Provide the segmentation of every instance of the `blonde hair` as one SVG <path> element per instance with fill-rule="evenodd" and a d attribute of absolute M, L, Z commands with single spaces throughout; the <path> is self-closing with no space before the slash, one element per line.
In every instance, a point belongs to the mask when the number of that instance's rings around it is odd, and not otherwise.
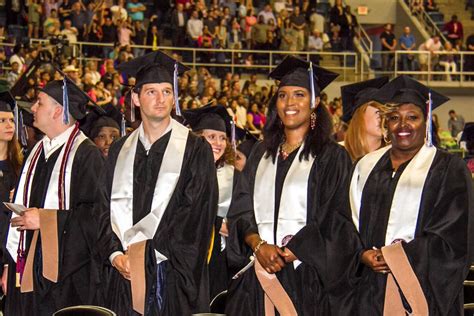
<path fill-rule="evenodd" d="M 381 113 L 381 118 L 383 121 L 384 117 L 382 114 L 387 112 L 387 107 L 379 103 L 375 102 L 369 102 L 359 107 L 356 111 L 355 111 L 349 124 L 345 136 L 344 145 L 350 156 L 353 161 L 358 159 L 369 153 L 368 145 L 366 141 L 366 136 L 367 132 L 365 124 L 365 119 L 364 115 L 368 106 L 371 106 L 378 109 Z M 381 122 L 380 126 L 384 132 L 384 122 Z M 382 147 L 386 145 L 382 137 Z"/>

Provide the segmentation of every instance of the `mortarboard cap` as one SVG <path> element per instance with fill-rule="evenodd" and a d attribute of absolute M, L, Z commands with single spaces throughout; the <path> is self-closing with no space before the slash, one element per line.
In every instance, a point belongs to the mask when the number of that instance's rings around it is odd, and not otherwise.
<path fill-rule="evenodd" d="M 433 110 L 449 100 L 449 98 L 432 90 L 416 80 L 406 75 L 401 75 L 391 81 L 385 85 L 373 96 L 374 100 L 383 103 L 406 104 L 410 103 L 422 108 L 423 113 L 427 114 L 427 104 L 430 99 L 430 93 L 431 95 L 431 110 Z"/>
<path fill-rule="evenodd" d="M 389 81 L 389 77 L 382 77 L 343 86 L 341 87 L 341 91 L 343 110 L 342 120 L 347 123 L 349 122 L 357 109 L 361 106 L 369 102 L 373 101 L 374 94 L 383 86 Z"/>
<path fill-rule="evenodd" d="M 474 122 L 469 122 L 467 123 L 466 123 L 462 134 L 461 137 L 460 141 L 474 141 Z"/>
<path fill-rule="evenodd" d="M 237 146 L 237 148 L 236 149 L 241 152 L 247 157 L 249 156 L 255 144 L 258 142 L 258 138 L 246 129 L 238 128 L 237 126 L 236 131 L 236 135 L 237 139 L 242 142 Z"/>
<path fill-rule="evenodd" d="M 67 114 L 70 113 L 73 118 L 77 120 L 80 120 L 84 118 L 87 112 L 87 105 L 91 104 L 101 113 L 105 112 L 94 101 L 71 80 L 62 70 L 55 66 L 55 70 L 63 76 L 63 80 L 54 80 L 49 82 L 41 91 L 47 94 L 64 107 L 64 118 L 63 120 L 65 124 L 69 123 Z"/>
<path fill-rule="evenodd" d="M 269 74 L 269 77 L 280 81 L 279 87 L 288 86 L 297 86 L 306 88 L 310 92 L 314 91 L 314 97 L 318 96 L 320 92 L 339 76 L 337 74 L 298 57 L 289 55 Z M 311 71 L 313 75 L 310 75 Z"/>
<path fill-rule="evenodd" d="M 140 87 L 144 84 L 149 83 L 158 83 L 167 82 L 174 85 L 174 80 L 175 64 L 176 66 L 177 75 L 180 75 L 189 69 L 189 68 L 161 51 L 155 51 L 140 57 L 135 58 L 118 66 L 118 69 L 130 76 L 135 77 L 136 81 L 135 87 Z"/>
<path fill-rule="evenodd" d="M 0 93 L 0 111 L 3 112 L 12 112 L 14 111 L 16 106 L 16 102 L 14 98 L 9 91 L 5 91 Z"/>
<path fill-rule="evenodd" d="M 123 115 L 116 107 L 112 105 L 108 105 L 105 109 L 105 114 L 101 115 L 97 113 L 92 111 L 88 113 L 81 123 L 81 129 L 89 138 L 93 139 L 97 136 L 100 131 L 102 127 L 109 127 L 116 128 L 119 132 L 121 131 L 122 119 Z"/>
<path fill-rule="evenodd" d="M 219 131 L 224 132 L 229 136 L 231 136 L 232 130 L 232 119 L 224 106 L 213 106 L 207 105 L 197 109 L 183 111 L 183 115 L 187 124 L 189 124 L 192 130 L 195 132 L 205 129 L 210 129 Z"/>

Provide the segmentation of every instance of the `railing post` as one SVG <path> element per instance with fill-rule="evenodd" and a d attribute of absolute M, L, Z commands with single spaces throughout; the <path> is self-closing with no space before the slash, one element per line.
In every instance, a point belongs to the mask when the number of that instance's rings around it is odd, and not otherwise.
<path fill-rule="evenodd" d="M 428 66 L 427 73 L 428 71 L 427 76 L 427 82 L 429 85 L 431 78 L 431 51 L 429 51 L 428 54 Z"/>
<path fill-rule="evenodd" d="M 346 80 L 346 75 L 347 59 L 347 54 L 345 51 L 343 54 L 343 78 L 345 82 Z"/>
<path fill-rule="evenodd" d="M 196 59 L 196 50 L 197 49 L 193 48 L 193 69 L 195 69 Z"/>
<path fill-rule="evenodd" d="M 231 71 L 233 75 L 234 73 L 234 51 L 232 51 L 231 54 Z"/>
<path fill-rule="evenodd" d="M 398 50 L 395 50 L 394 63 L 394 76 L 397 77 L 398 71 Z"/>
<path fill-rule="evenodd" d="M 463 72 L 464 68 L 463 70 L 464 58 L 464 54 L 462 51 L 458 53 L 460 53 L 460 63 L 459 76 L 460 84 L 462 87 L 462 84 L 464 80 Z"/>

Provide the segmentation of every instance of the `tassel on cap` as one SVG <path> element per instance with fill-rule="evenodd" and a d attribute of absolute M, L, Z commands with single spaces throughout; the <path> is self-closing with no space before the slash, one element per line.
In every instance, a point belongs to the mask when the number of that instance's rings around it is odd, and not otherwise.
<path fill-rule="evenodd" d="M 19 117 L 18 122 L 19 120 L 19 125 L 17 125 L 17 129 L 19 130 L 19 135 L 20 135 L 19 139 L 22 146 L 22 147 L 26 148 L 28 143 L 27 144 L 28 134 L 27 129 L 25 125 L 24 126 L 23 115 L 21 111 L 19 113 Z"/>
<path fill-rule="evenodd" d="M 65 76 L 63 79 L 63 123 L 66 125 L 70 124 L 69 123 L 69 100 L 67 86 L 67 80 Z"/>
<path fill-rule="evenodd" d="M 15 133 L 16 139 L 19 140 L 20 132 L 22 126 L 19 125 L 19 111 L 17 102 L 15 100 L 14 109 L 14 115 Z"/>
<path fill-rule="evenodd" d="M 127 136 L 126 135 L 126 121 L 124 115 L 122 114 L 120 127 L 120 131 L 121 137 Z"/>
<path fill-rule="evenodd" d="M 178 64 L 176 61 L 174 65 L 173 80 L 173 92 L 175 101 L 176 113 L 177 116 L 182 116 L 179 103 L 178 88 Z"/>
<path fill-rule="evenodd" d="M 131 122 L 135 122 L 136 118 L 135 117 L 135 107 L 132 96 L 132 91 L 134 90 L 130 90 L 129 94 L 130 96 L 130 106 L 131 110 L 130 111 L 130 120 Z"/>
<path fill-rule="evenodd" d="M 231 143 L 234 153 L 236 152 L 236 146 L 237 148 L 236 141 L 236 134 L 235 123 L 232 119 L 230 123 L 231 125 Z"/>
<path fill-rule="evenodd" d="M 311 61 L 309 64 L 309 77 L 310 81 L 311 97 L 311 104 L 310 102 L 311 109 L 315 109 L 316 105 L 315 99 L 316 101 L 314 82 L 314 77 L 313 64 Z"/>
<path fill-rule="evenodd" d="M 425 143 L 427 147 L 432 147 L 433 145 L 432 136 L 433 131 L 432 122 L 432 100 L 431 89 L 428 94 L 427 109 L 427 115 L 426 134 L 426 139 Z"/>

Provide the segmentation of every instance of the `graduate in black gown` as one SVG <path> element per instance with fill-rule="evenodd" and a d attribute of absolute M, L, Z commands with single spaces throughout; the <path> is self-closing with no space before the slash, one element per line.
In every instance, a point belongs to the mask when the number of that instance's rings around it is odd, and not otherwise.
<path fill-rule="evenodd" d="M 45 137 L 33 147 L 23 165 L 19 181 L 15 193 L 14 203 L 28 207 L 21 215 L 13 214 L 6 244 L 7 253 L 8 275 L 5 315 L 50 315 L 60 309 L 68 306 L 97 303 L 95 295 L 98 282 L 98 274 L 93 258 L 93 249 L 96 243 L 97 229 L 97 219 L 94 212 L 94 205 L 99 173 L 103 165 L 103 159 L 98 149 L 79 129 L 77 122 L 86 115 L 86 106 L 91 99 L 67 78 L 63 80 L 55 80 L 46 85 L 39 94 L 38 101 L 31 107 L 34 114 L 34 126 L 45 133 Z"/>
<path fill-rule="evenodd" d="M 344 217 L 344 194 L 340 193 L 348 179 L 351 163 L 347 152 L 331 139 L 331 120 L 326 110 L 319 102 L 319 93 L 338 75 L 295 57 L 289 56 L 269 75 L 273 78 L 280 80 L 278 91 L 270 102 L 267 122 L 264 131 L 264 141 L 256 144 L 237 183 L 228 217 L 229 232 L 228 247 L 228 259 L 230 267 L 240 269 L 249 263 L 249 257 L 256 257 L 253 267 L 245 271 L 241 270 L 229 286 L 226 315 L 267 315 L 274 307 L 282 315 L 349 315 L 352 309 L 351 293 L 345 273 L 352 261 L 353 253 L 344 250 L 345 245 L 352 249 L 358 243 L 357 235 L 348 216 Z"/>
<path fill-rule="evenodd" d="M 358 292 L 359 315 L 403 315 L 408 312 L 418 315 L 463 315 L 463 282 L 473 261 L 473 194 L 470 174 L 461 158 L 438 149 L 432 144 L 430 123 L 431 110 L 449 100 L 407 76 L 399 76 L 384 87 L 374 96 L 377 101 L 390 104 L 392 108 L 385 116 L 387 132 L 392 145 L 364 156 L 355 166 L 350 186 L 350 199 L 353 221 L 359 231 L 364 248 L 361 252 L 362 271 Z M 432 104 L 427 110 L 427 102 Z"/>
<path fill-rule="evenodd" d="M 3 202 L 11 202 L 16 183 L 21 166 L 23 158 L 20 145 L 17 139 L 17 123 L 14 111 L 16 104 L 14 99 L 8 91 L 0 93 L 0 183 L 0 201 Z M 11 212 L 1 203 L 0 208 L 0 235 L 1 245 L 5 244 Z M 2 290 L 5 294 L 6 288 L 7 269 L 4 271 L 2 263 L 0 270 L 3 276 L 2 281 Z M 0 257 L 3 263 L 5 249 L 3 245 L 0 249 Z"/>
<path fill-rule="evenodd" d="M 218 209 L 211 240 L 210 252 L 207 259 L 209 271 L 209 289 L 211 301 L 219 294 L 227 290 L 228 284 L 230 277 L 228 270 L 226 250 L 226 240 L 228 233 L 226 218 L 230 205 L 237 172 L 234 168 L 235 153 L 233 149 L 235 142 L 235 127 L 232 126 L 233 122 L 225 107 L 221 106 L 212 106 L 208 105 L 197 109 L 183 111 L 184 122 L 189 124 L 193 131 L 207 140 L 211 146 L 217 171 L 217 176 L 219 192 Z M 213 313 L 218 311 L 214 308 Z M 220 313 L 225 311 L 219 310 Z"/>
<path fill-rule="evenodd" d="M 174 105 L 179 113 L 177 98 L 177 75 L 188 69 L 162 52 L 153 52 L 122 65 L 122 70 L 137 79 L 132 94 L 132 100 L 140 110 L 142 122 L 137 130 L 116 142 L 110 150 L 100 191 L 101 214 L 100 249 L 104 262 L 113 265 L 107 291 L 107 306 L 120 315 L 190 315 L 196 312 L 205 312 L 209 310 L 209 293 L 200 288 L 208 283 L 206 261 L 211 234 L 217 210 L 217 183 L 213 155 L 210 146 L 205 139 L 192 134 L 187 128 L 170 117 Z"/>
<path fill-rule="evenodd" d="M 105 113 L 103 116 L 96 112 L 92 111 L 88 114 L 84 122 L 81 122 L 81 129 L 96 145 L 104 156 L 107 157 L 111 146 L 113 143 L 126 133 L 125 128 L 126 128 L 124 116 L 122 114 L 115 106 L 110 104 L 104 107 Z"/>

